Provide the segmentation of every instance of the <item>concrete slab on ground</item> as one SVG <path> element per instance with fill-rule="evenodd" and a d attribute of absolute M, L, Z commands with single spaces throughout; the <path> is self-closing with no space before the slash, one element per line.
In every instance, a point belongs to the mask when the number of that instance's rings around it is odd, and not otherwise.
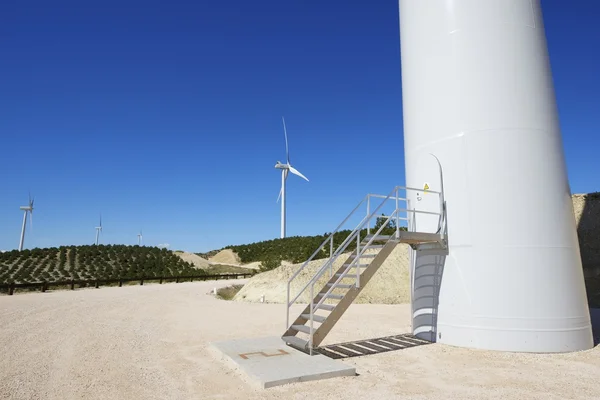
<path fill-rule="evenodd" d="M 260 388 L 267 388 L 297 382 L 311 381 L 344 376 L 353 376 L 357 374 L 355 368 L 340 361 L 333 360 L 322 355 L 315 355 L 311 356 L 287 346 L 280 337 L 264 337 L 234 340 L 210 343 L 211 348 L 231 365 L 242 372 L 247 377 L 246 381 Z"/>

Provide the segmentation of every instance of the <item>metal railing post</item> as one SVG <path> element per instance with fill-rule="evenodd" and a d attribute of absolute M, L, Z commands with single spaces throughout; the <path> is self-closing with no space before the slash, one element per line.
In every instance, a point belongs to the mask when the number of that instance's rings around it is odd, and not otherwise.
<path fill-rule="evenodd" d="M 367 197 L 367 218 L 370 214 L 370 194 L 368 194 Z M 367 221 L 367 235 L 371 234 L 370 233 L 370 221 Z"/>
<path fill-rule="evenodd" d="M 356 272 L 356 287 L 359 288 L 360 286 L 360 232 L 359 230 L 357 237 L 357 245 L 355 262 Z"/>
<path fill-rule="evenodd" d="M 314 284 L 311 285 L 310 296 L 310 325 L 309 346 L 309 350 L 311 357 L 313 353 L 313 333 L 314 301 Z"/>
<path fill-rule="evenodd" d="M 290 284 L 288 281 L 287 288 L 287 292 L 286 311 L 286 325 L 285 329 L 287 330 L 289 327 L 289 322 L 290 298 Z"/>
<path fill-rule="evenodd" d="M 440 205 L 440 213 L 439 226 L 438 230 L 440 234 L 443 234 L 442 229 L 443 229 L 444 215 L 444 206 L 443 201 L 444 203 L 443 194 L 441 193 L 439 194 L 438 194 Z"/>
<path fill-rule="evenodd" d="M 333 254 L 333 238 L 334 236 L 331 237 L 330 248 L 330 278 L 332 277 L 332 273 L 333 259 L 332 260 Z"/>
<path fill-rule="evenodd" d="M 399 237 L 399 197 L 398 188 L 396 188 L 396 211 L 395 209 L 396 215 L 396 239 L 400 238 Z"/>
<path fill-rule="evenodd" d="M 407 230 L 412 232 L 412 215 L 410 205 L 411 203 L 409 199 L 407 199 L 406 204 L 407 202 L 407 211 L 408 209 L 407 216 Z M 407 197 L 408 198 L 408 194 Z"/>

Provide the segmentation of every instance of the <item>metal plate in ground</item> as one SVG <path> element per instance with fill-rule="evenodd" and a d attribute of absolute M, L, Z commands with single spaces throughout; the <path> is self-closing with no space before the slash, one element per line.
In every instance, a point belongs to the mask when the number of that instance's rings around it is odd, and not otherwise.
<path fill-rule="evenodd" d="M 372 339 L 362 340 L 351 342 L 329 345 L 320 347 L 316 350 L 321 354 L 335 360 L 340 359 L 376 354 L 404 349 L 432 343 L 431 342 L 420 339 L 410 334 L 403 334 Z"/>

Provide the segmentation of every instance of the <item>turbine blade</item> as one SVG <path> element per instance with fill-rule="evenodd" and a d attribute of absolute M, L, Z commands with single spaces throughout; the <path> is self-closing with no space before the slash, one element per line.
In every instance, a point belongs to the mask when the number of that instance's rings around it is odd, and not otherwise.
<path fill-rule="evenodd" d="M 290 165 L 289 167 L 289 171 L 294 174 L 306 180 L 307 181 L 309 181 L 308 178 L 307 178 L 297 170 Z"/>
<path fill-rule="evenodd" d="M 282 116 L 283 125 L 284 129 L 284 133 L 286 146 L 286 156 L 287 164 L 291 163 L 290 162 L 289 151 L 288 143 L 287 132 L 284 117 Z"/>
<path fill-rule="evenodd" d="M 278 195 L 277 200 L 276 202 L 278 203 L 281 197 L 283 188 L 280 188 L 279 194 Z"/>

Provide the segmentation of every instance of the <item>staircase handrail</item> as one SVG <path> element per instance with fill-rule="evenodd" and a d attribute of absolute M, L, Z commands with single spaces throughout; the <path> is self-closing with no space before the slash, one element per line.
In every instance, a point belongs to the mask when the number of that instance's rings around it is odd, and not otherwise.
<path fill-rule="evenodd" d="M 362 246 L 362 250 L 357 248 L 357 255 L 354 259 L 346 268 L 323 296 L 320 300 L 314 307 L 318 309 L 321 304 L 325 301 L 327 297 L 345 277 L 354 264 L 359 263 L 360 258 L 376 238 L 387 225 L 391 218 L 395 217 L 395 216 L 399 209 L 397 209 L 389 215 L 387 219 L 377 231 L 376 233 L 371 236 L 370 240 L 366 244 Z M 318 281 L 314 279 L 313 286 L 313 292 L 314 290 L 314 284 Z M 311 309 L 311 322 L 313 318 L 313 313 Z M 360 275 L 360 271 L 361 270 L 357 271 L 357 276 Z M 397 232 L 393 236 L 397 237 Z M 360 284 L 358 281 L 358 285 Z"/>
<path fill-rule="evenodd" d="M 357 226 L 340 245 L 333 254 L 321 267 L 318 272 L 322 270 L 326 270 L 344 251 L 348 247 L 351 242 L 351 239 L 356 236 L 357 228 L 364 225 L 365 220 L 370 216 L 365 216 Z M 290 302 L 289 298 L 289 294 L 291 282 L 296 276 L 292 276 L 288 282 L 288 307 L 294 304 L 298 298 L 302 295 L 312 282 L 312 279 L 308 282 L 306 284 Z M 296 272 L 298 273 L 304 269 L 305 265 L 304 265 Z"/>
<path fill-rule="evenodd" d="M 348 246 L 350 242 L 363 227 L 367 222 L 371 220 L 374 214 L 376 214 L 391 196 L 392 194 L 396 192 L 400 186 L 396 186 L 386 197 L 376 209 L 368 215 L 364 217 L 338 248 L 335 253 L 339 254 Z M 369 194 L 365 196 L 365 197 L 344 221 L 343 223 L 338 226 L 334 232 L 330 236 L 332 239 L 334 234 L 339 229 L 360 206 L 371 195 Z M 297 295 L 291 303 L 288 296 L 287 303 L 289 308 L 293 304 L 312 282 L 314 280 L 314 276 Z M 306 266 L 312 258 L 304 263 L 288 281 L 288 294 L 289 292 L 290 284 L 295 278 Z M 317 274 L 320 278 L 322 270 L 324 271 L 333 258 L 332 254 L 330 259 L 321 267 Z M 317 253 L 326 244 L 329 238 L 318 248 Z M 312 255 L 316 254 L 316 252 Z"/>
<path fill-rule="evenodd" d="M 347 242 L 344 248 L 345 249 L 351 242 L 360 232 L 369 221 L 378 213 L 381 208 L 390 198 L 393 193 L 397 192 L 399 185 L 392 190 L 392 191 L 381 203 L 373 212 L 365 217 L 349 235 L 344 242 L 348 241 Z M 326 269 L 326 265 L 323 265 L 319 271 L 315 275 L 307 284 L 307 286 L 312 283 L 314 284 L 322 275 Z M 389 220 L 389 218 L 381 227 L 385 227 Z M 366 196 L 371 196 L 370 194 Z"/>
<path fill-rule="evenodd" d="M 347 216 L 332 232 L 328 237 L 317 249 L 309 258 L 308 260 L 304 262 L 300 268 L 296 271 L 288 281 L 288 286 L 308 264 L 324 247 L 331 239 L 332 241 L 334 236 L 339 230 L 350 218 L 360 207 L 367 199 L 370 196 L 367 194 L 358 204 Z"/>

